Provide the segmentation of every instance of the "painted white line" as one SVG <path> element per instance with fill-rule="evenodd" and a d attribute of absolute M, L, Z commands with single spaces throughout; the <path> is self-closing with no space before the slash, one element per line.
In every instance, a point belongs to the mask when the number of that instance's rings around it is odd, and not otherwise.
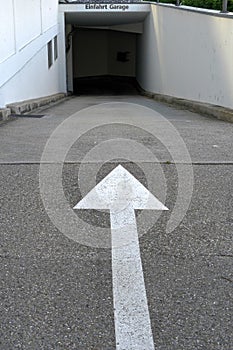
<path fill-rule="evenodd" d="M 135 213 L 135 209 L 169 210 L 155 197 L 131 174 L 126 169 L 119 165 L 111 172 L 74 207 L 74 209 L 110 209 L 112 241 L 112 259 L 113 293 L 115 326 L 116 346 L 116 350 L 154 350 L 154 344 L 149 313 L 141 260 Z"/>
<path fill-rule="evenodd" d="M 146 292 L 141 261 L 139 244 L 134 209 L 131 207 L 120 213 L 111 213 L 112 245 L 113 243 L 112 256 L 113 290 L 114 304 L 115 325 L 116 345 L 116 350 L 130 350 L 134 349 L 141 350 L 154 350 L 154 345 L 147 302 Z M 121 222 L 122 218 L 124 221 L 128 215 L 128 221 L 133 221 L 125 227 L 116 227 L 116 223 Z M 125 234 L 132 243 L 118 247 L 120 241 L 125 241 Z"/>

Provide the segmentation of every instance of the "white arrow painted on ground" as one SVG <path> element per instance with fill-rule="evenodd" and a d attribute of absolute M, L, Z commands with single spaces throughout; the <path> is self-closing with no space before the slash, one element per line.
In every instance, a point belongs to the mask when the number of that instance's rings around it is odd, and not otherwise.
<path fill-rule="evenodd" d="M 169 210 L 155 197 L 131 174 L 123 167 L 119 165 L 111 172 L 86 195 L 73 209 L 110 209 L 112 241 L 112 259 L 113 293 L 116 345 L 116 350 L 154 350 L 154 345 L 143 274 L 140 252 L 135 213 L 135 209 Z"/>

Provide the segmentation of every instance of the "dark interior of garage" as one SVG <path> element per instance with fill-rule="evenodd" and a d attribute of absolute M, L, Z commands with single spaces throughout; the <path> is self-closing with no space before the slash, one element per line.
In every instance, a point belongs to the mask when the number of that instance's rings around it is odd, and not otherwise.
<path fill-rule="evenodd" d="M 137 94 L 137 87 L 135 75 L 136 59 L 136 45 L 137 33 L 132 33 L 112 30 L 89 28 L 77 28 L 72 35 L 73 90 L 73 93 L 77 95 L 87 94 L 105 94 L 109 95 L 130 94 Z"/>

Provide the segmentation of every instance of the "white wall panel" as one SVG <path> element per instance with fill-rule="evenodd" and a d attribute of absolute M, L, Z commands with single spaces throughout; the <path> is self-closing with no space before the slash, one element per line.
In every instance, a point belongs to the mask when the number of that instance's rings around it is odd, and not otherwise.
<path fill-rule="evenodd" d="M 41 5 L 39 0 L 15 0 L 15 10 L 16 28 L 16 32 L 17 48 L 20 49 L 30 42 L 35 38 L 41 34 Z"/>
<path fill-rule="evenodd" d="M 0 2 L 0 6 L 2 7 L 0 11 L 0 62 L 2 62 L 10 56 L 15 53 L 15 47 L 14 26 L 14 19 L 13 4 L 13 0 L 4 1 L 4 4 L 2 0 Z"/>
<path fill-rule="evenodd" d="M 59 64 L 57 60 L 50 69 L 48 69 L 47 58 L 47 45 L 35 55 L 32 60 L 27 63 L 11 80 L 0 89 L 0 96 L 3 100 L 3 105 L 11 103 L 11 102 L 27 100 L 30 99 L 50 95 L 59 92 Z"/>
<path fill-rule="evenodd" d="M 4 107 L 8 103 L 44 96 L 65 90 L 62 74 L 63 70 L 61 60 L 64 65 L 64 58 L 61 53 L 60 42 L 58 43 L 59 53 L 58 59 L 53 63 L 52 67 L 48 69 L 47 43 L 57 35 L 60 41 L 59 28 L 57 19 L 58 13 L 58 4 L 57 0 L 48 0 L 46 5 L 45 0 L 42 5 L 41 0 L 0 0 L 0 6 L 2 1 L 5 4 L 1 7 L 0 18 L 0 107 Z M 42 33 L 42 22 L 46 30 Z M 15 31 L 13 25 L 15 17 Z M 14 32 L 16 39 L 14 42 Z M 14 2 L 15 7 L 11 6 Z"/>
<path fill-rule="evenodd" d="M 42 28 L 43 32 L 47 31 L 48 29 L 57 24 L 58 18 L 58 0 L 41 0 L 42 16 Z"/>

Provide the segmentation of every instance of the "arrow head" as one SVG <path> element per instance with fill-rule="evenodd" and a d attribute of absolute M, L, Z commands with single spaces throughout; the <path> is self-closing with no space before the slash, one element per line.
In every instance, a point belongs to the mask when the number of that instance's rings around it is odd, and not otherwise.
<path fill-rule="evenodd" d="M 77 204 L 75 205 L 73 209 L 98 209 L 121 210 L 130 205 L 134 209 L 169 210 L 152 194 L 130 173 L 126 169 L 120 165 L 119 165 L 113 170 L 100 182 Z"/>

